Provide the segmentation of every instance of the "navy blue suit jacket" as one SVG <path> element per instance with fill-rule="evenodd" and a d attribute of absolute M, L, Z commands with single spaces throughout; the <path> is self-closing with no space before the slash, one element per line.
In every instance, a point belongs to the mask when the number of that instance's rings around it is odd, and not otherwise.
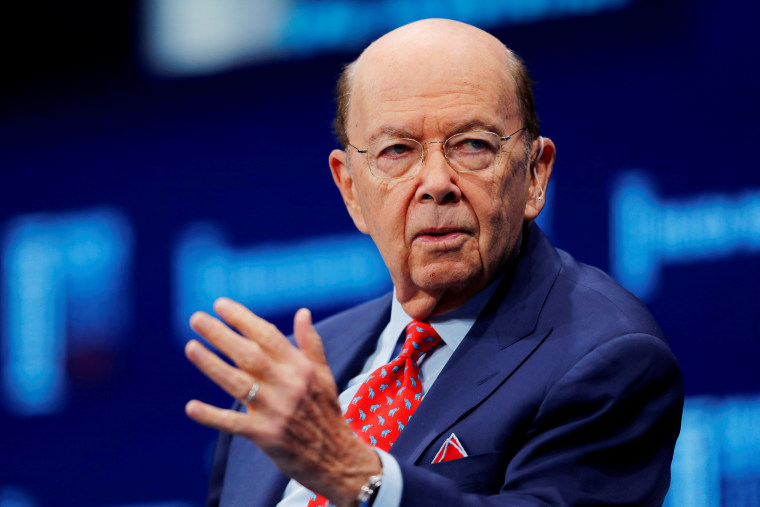
<path fill-rule="evenodd" d="M 660 505 L 668 490 L 673 446 L 679 433 L 683 399 L 682 379 L 679 367 L 647 309 L 603 272 L 575 261 L 568 254 L 553 247 L 535 224 L 530 230 L 514 272 L 507 276 L 441 373 L 392 448 L 403 474 L 402 506 L 569 505 Z M 273 506 L 279 501 L 288 480 L 248 439 L 222 434 L 215 454 L 208 503 L 235 506 Z M 317 326 L 340 390 L 360 370 L 390 317 L 390 294 L 327 319 Z M 470 456 L 449 462 L 430 464 L 450 433 L 455 433 Z"/>

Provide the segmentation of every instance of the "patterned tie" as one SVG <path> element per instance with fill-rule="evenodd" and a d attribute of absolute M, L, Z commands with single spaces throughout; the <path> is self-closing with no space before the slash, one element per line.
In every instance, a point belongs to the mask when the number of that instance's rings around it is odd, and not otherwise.
<path fill-rule="evenodd" d="M 406 338 L 400 354 L 388 364 L 377 369 L 362 383 L 348 407 L 344 416 L 359 438 L 377 448 L 388 451 L 420 403 L 422 396 L 422 385 L 419 368 L 417 362 L 422 354 L 427 353 L 440 342 L 441 338 L 428 322 L 413 321 L 406 327 Z M 326 499 L 313 493 L 307 507 L 324 507 L 327 503 Z"/>

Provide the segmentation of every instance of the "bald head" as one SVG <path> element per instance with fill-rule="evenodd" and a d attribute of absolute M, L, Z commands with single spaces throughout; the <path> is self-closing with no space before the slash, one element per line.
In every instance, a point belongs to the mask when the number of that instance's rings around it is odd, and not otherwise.
<path fill-rule="evenodd" d="M 351 102 L 361 95 L 374 97 L 379 92 L 402 95 L 411 92 L 404 84 L 411 80 L 417 84 L 414 93 L 436 96 L 437 88 L 455 82 L 465 86 L 477 87 L 485 79 L 496 79 L 505 92 L 494 98 L 494 106 L 520 117 L 527 133 L 525 140 L 527 145 L 538 136 L 538 123 L 535 113 L 530 80 L 522 61 L 493 36 L 475 27 L 456 21 L 441 19 L 426 19 L 403 26 L 384 35 L 369 46 L 357 60 L 346 66 L 338 82 L 336 93 L 338 106 L 334 127 L 339 141 L 344 148 L 348 144 L 349 115 L 357 122 L 357 115 L 350 115 Z M 507 99 L 511 104 L 498 104 Z M 412 78 L 424 75 L 424 80 Z M 425 88 L 420 90 L 420 82 Z"/>
<path fill-rule="evenodd" d="M 460 55 L 479 60 L 492 60 L 494 65 L 508 72 L 508 62 L 501 42 L 490 34 L 470 25 L 455 21 L 442 19 L 426 19 L 402 26 L 384 35 L 367 47 L 357 61 L 357 72 L 366 72 L 375 65 L 392 65 L 403 66 L 411 62 L 414 66 L 425 65 L 434 66 L 438 68 L 445 67 L 445 61 L 452 58 L 457 59 Z"/>

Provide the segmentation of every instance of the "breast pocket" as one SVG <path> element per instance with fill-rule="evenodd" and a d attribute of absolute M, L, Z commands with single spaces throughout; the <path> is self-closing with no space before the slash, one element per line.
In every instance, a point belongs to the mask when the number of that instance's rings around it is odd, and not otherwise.
<path fill-rule="evenodd" d="M 418 465 L 424 468 L 456 482 L 462 491 L 467 492 L 484 494 L 491 493 L 495 494 L 499 492 L 504 481 L 505 467 L 502 462 L 503 456 L 497 452 L 475 455 L 448 461 L 432 464 Z"/>

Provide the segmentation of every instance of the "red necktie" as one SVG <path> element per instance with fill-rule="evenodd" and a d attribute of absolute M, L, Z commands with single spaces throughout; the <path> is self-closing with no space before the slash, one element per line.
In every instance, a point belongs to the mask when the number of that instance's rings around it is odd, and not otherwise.
<path fill-rule="evenodd" d="M 406 327 L 406 338 L 400 354 L 388 364 L 377 369 L 362 383 L 348 407 L 344 416 L 359 438 L 377 448 L 388 451 L 420 403 L 422 396 L 422 385 L 419 368 L 417 362 L 422 354 L 426 353 L 436 346 L 441 339 L 431 325 L 425 322 L 413 321 Z M 328 502 L 323 497 L 313 494 L 307 507 L 323 507 Z"/>

